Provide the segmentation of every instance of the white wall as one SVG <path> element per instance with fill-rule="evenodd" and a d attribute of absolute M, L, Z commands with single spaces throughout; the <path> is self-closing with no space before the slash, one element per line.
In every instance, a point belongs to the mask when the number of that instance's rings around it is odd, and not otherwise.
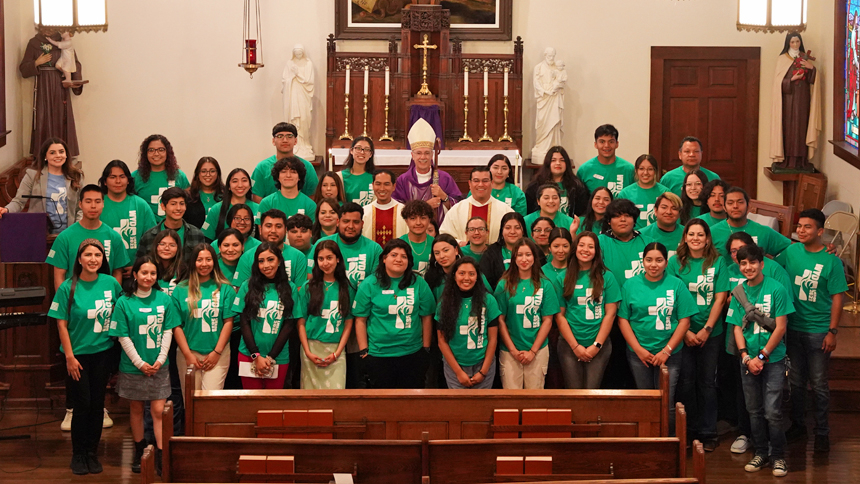
<path fill-rule="evenodd" d="M 73 99 L 86 178 L 93 180 L 106 162 L 117 157 L 133 164 L 141 139 L 156 131 L 171 139 L 183 169 L 190 172 L 201 155 L 215 156 L 226 170 L 236 166 L 250 167 L 271 154 L 270 128 L 282 119 L 280 85 L 283 68 L 294 43 L 302 43 L 316 67 L 317 91 L 313 142 L 318 153 L 324 147 L 325 79 L 325 38 L 334 29 L 332 1 L 262 1 L 265 67 L 251 78 L 240 68 L 242 3 L 237 0 L 154 0 L 135 2 L 109 1 L 109 32 L 76 35 L 74 39 L 85 78 L 90 80 L 82 95 Z M 619 155 L 631 161 L 648 150 L 650 70 L 650 46 L 758 46 L 762 48 L 758 172 L 758 196 L 764 200 L 781 201 L 781 187 L 762 176 L 761 168 L 769 165 L 770 85 L 784 35 L 738 32 L 735 26 L 737 9 L 735 0 L 515 0 L 513 34 L 525 40 L 525 68 L 528 74 L 550 45 L 567 64 L 569 78 L 566 98 L 564 144 L 578 163 L 594 156 L 593 129 L 602 123 L 612 123 L 621 131 Z M 30 126 L 32 80 L 21 80 L 16 65 L 33 30 L 31 1 L 7 2 L 7 94 L 10 126 Z M 824 137 L 830 139 L 833 2 L 811 2 L 805 45 L 820 57 L 827 96 Z M 829 173 L 831 196 L 852 197 L 860 172 L 829 154 L 833 150 L 824 142 L 822 167 Z M 29 129 L 17 129 L 17 141 L 0 150 L 0 165 L 19 159 L 29 145 Z M 530 82 L 525 82 L 525 151 L 531 148 L 534 110 Z M 512 43 L 464 42 L 464 52 L 512 52 Z M 387 51 L 385 41 L 338 42 L 339 50 Z M 17 21 L 21 36 L 11 39 Z"/>

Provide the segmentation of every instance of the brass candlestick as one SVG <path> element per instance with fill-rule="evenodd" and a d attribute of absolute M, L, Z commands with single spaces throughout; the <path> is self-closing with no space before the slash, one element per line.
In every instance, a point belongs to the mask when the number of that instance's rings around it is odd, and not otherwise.
<path fill-rule="evenodd" d="M 482 136 L 478 141 L 481 142 L 492 142 L 493 138 L 489 136 L 487 131 L 488 125 L 488 96 L 484 95 L 484 132 Z"/>
<path fill-rule="evenodd" d="M 349 133 L 349 95 L 348 92 L 345 96 L 345 106 L 344 108 L 345 112 L 344 129 L 344 133 L 340 136 L 339 140 L 347 140 L 345 139 L 353 140 L 353 137 Z"/>
<path fill-rule="evenodd" d="M 504 134 L 500 137 L 498 141 L 500 142 L 504 141 L 511 142 L 514 140 L 509 136 L 507 131 L 508 127 L 508 97 L 506 94 L 504 97 L 504 110 L 503 108 L 504 116 Z"/>
<path fill-rule="evenodd" d="M 463 136 L 459 138 L 458 142 L 473 142 L 473 140 L 468 134 L 468 111 L 469 113 L 468 104 L 468 97 L 467 94 L 464 98 L 464 129 Z"/>
<path fill-rule="evenodd" d="M 385 128 L 383 136 L 377 141 L 393 141 L 393 138 L 389 136 L 388 130 L 389 114 L 389 95 L 385 95 Z"/>
<path fill-rule="evenodd" d="M 361 136 L 368 137 L 367 128 L 367 122 L 368 100 L 368 95 L 364 93 L 363 98 L 363 131 Z"/>

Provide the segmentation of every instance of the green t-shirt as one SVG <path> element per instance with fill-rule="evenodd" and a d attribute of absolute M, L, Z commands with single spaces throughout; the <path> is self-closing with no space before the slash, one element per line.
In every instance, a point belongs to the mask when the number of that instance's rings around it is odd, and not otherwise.
<path fill-rule="evenodd" d="M 680 197 L 681 195 L 683 182 L 686 174 L 683 169 L 683 165 L 676 168 L 666 173 L 660 178 L 659 182 L 666 187 L 673 193 Z M 699 170 L 704 173 L 709 181 L 721 178 L 717 174 L 705 168 L 700 165 Z"/>
<path fill-rule="evenodd" d="M 301 252 L 285 243 L 282 250 L 282 254 L 284 259 L 284 264 L 287 275 L 292 283 L 298 285 L 306 283 L 308 272 L 308 263 L 306 258 Z M 256 246 L 253 250 L 245 250 L 240 258 L 232 280 L 232 284 L 237 287 L 250 278 L 252 271 L 252 266 L 255 260 Z"/>
<path fill-rule="evenodd" d="M 408 245 L 412 248 L 413 262 L 413 270 L 418 276 L 423 277 L 427 270 L 432 252 L 431 248 L 434 240 L 431 236 L 427 235 L 423 243 L 415 243 L 409 240 L 408 234 L 404 234 L 400 239 L 406 241 Z"/>
<path fill-rule="evenodd" d="M 74 300 L 69 313 L 69 298 L 71 286 L 71 280 L 67 279 L 58 287 L 47 316 L 60 320 L 66 320 L 73 352 L 75 355 L 94 354 L 113 348 L 114 342 L 109 336 L 110 321 L 113 305 L 122 290 L 116 279 L 111 276 L 103 274 L 98 274 L 96 280 L 90 282 L 78 280 L 75 289 Z M 62 344 L 59 351 L 64 352 Z"/>
<path fill-rule="evenodd" d="M 650 225 L 641 230 L 641 236 L 647 243 L 654 242 L 662 243 L 667 248 L 669 258 L 675 255 L 679 244 L 683 238 L 684 226 L 677 222 L 672 232 L 668 232 L 661 229 L 656 222 Z"/>
<path fill-rule="evenodd" d="M 768 255 L 775 257 L 788 247 L 792 243 L 788 238 L 768 227 L 762 225 L 749 219 L 743 227 L 736 227 L 730 226 L 726 220 L 725 220 L 711 227 L 712 240 L 719 253 L 728 259 L 727 263 L 732 261 L 730 255 L 726 250 L 726 244 L 732 233 L 739 232 L 745 232 L 750 235 L 756 244 Z"/>
<path fill-rule="evenodd" d="M 640 214 L 635 226 L 636 230 L 642 230 L 643 228 L 656 222 L 655 207 L 656 198 L 669 190 L 663 185 L 658 183 L 651 187 L 646 189 L 641 187 L 637 182 L 625 187 L 618 195 L 617 198 L 626 199 L 630 200 L 640 210 Z"/>
<path fill-rule="evenodd" d="M 103 221 L 98 228 L 93 230 L 86 229 L 78 223 L 74 223 L 58 235 L 48 253 L 46 263 L 57 268 L 66 270 L 66 279 L 71 278 L 80 244 L 87 239 L 92 238 L 101 242 L 105 250 L 109 267 L 111 271 L 132 265 L 132 261 L 130 261 L 121 236 Z"/>
<path fill-rule="evenodd" d="M 296 214 L 303 214 L 309 217 L 314 222 L 315 218 L 316 205 L 311 198 L 300 191 L 294 199 L 287 198 L 279 191 L 278 191 L 262 199 L 258 206 L 258 211 L 255 215 L 255 220 L 260 219 L 261 214 L 271 209 L 277 209 L 283 211 L 288 218 Z"/>
<path fill-rule="evenodd" d="M 349 171 L 345 169 L 339 172 L 343 182 L 345 194 L 345 199 L 363 206 L 370 204 L 375 198 L 372 186 L 373 182 L 373 174 L 366 172 L 356 176 Z"/>
<path fill-rule="evenodd" d="M 477 317 L 471 315 L 473 297 L 462 298 L 460 309 L 451 340 L 447 342 L 458 364 L 462 367 L 478 365 L 484 361 L 486 354 L 486 347 L 489 342 L 489 323 L 499 317 L 501 313 L 495 298 L 491 293 L 485 293 L 484 306 L 481 311 L 480 332 L 478 330 L 479 322 Z M 441 306 L 437 306 L 435 318 L 438 322 L 441 315 Z"/>
<path fill-rule="evenodd" d="M 216 204 L 215 193 L 207 193 L 200 189 L 199 194 L 200 200 L 204 207 L 204 211 L 208 214 L 209 210 Z"/>
<path fill-rule="evenodd" d="M 571 225 L 573 222 L 573 218 L 568 215 L 560 209 L 559 209 L 552 220 L 556 227 L 565 228 L 569 230 Z M 525 226 L 530 238 L 531 238 L 531 224 L 540 217 L 540 212 L 539 210 L 524 216 Z"/>
<path fill-rule="evenodd" d="M 712 212 L 706 212 L 708 213 L 698 215 L 697 218 L 703 220 L 710 228 L 717 224 L 725 220 L 725 218 L 719 219 L 713 217 Z"/>
<path fill-rule="evenodd" d="M 604 279 L 603 290 L 600 296 L 596 301 L 593 297 L 593 286 L 590 279 L 590 271 L 581 271 L 576 281 L 573 294 L 570 298 L 565 298 L 560 290 L 560 302 L 565 309 L 565 317 L 578 343 L 586 347 L 591 346 L 598 334 L 604 317 L 606 304 L 618 303 L 621 298 L 621 290 L 615 278 L 611 272 L 607 271 L 603 274 Z M 556 279 L 558 286 L 563 289 L 565 274 L 561 274 Z"/>
<path fill-rule="evenodd" d="M 271 172 L 274 165 L 277 161 L 277 156 L 274 155 L 259 162 L 252 174 L 252 190 L 253 194 L 263 198 L 277 191 L 274 182 Z M 306 172 L 303 186 L 301 192 L 311 198 L 314 194 L 318 183 L 318 179 L 315 167 L 309 162 L 303 158 L 297 157 L 304 165 Z"/>
<path fill-rule="evenodd" d="M 479 263 L 483 255 L 486 251 L 486 247 L 484 252 L 478 253 L 474 252 L 471 247 L 471 244 L 467 244 L 467 245 L 460 247 L 464 257 L 471 257 Z"/>
<path fill-rule="evenodd" d="M 192 315 L 188 303 L 189 289 L 187 280 L 177 285 L 172 294 L 180 314 L 182 322 L 181 326 L 189 347 L 193 351 L 204 355 L 208 354 L 216 348 L 225 320 L 237 316 L 232 308 L 236 293 L 232 286 L 226 283 L 221 285 L 220 290 L 213 279 L 200 284 L 200 295 Z M 239 324 L 237 319 L 234 324 Z"/>
<path fill-rule="evenodd" d="M 260 355 L 268 356 L 276 341 L 283 324 L 289 319 L 299 319 L 301 312 L 299 304 L 295 302 L 296 286 L 290 281 L 291 296 L 294 302 L 291 314 L 284 314 L 285 307 L 281 301 L 274 283 L 266 284 L 265 293 L 257 312 L 257 316 L 250 322 L 252 333 Z M 248 290 L 248 281 L 244 280 L 233 302 L 232 310 L 237 316 L 241 314 L 245 307 L 245 301 Z M 288 346 L 285 346 L 275 360 L 277 364 L 289 364 L 289 353 Z M 243 337 L 239 347 L 239 352 L 244 355 L 250 357 L 251 353 L 247 347 Z"/>
<path fill-rule="evenodd" d="M 615 162 L 608 165 L 603 164 L 595 157 L 585 162 L 577 169 L 576 174 L 585 184 L 590 194 L 597 188 L 602 187 L 606 187 L 611 191 L 613 196 L 618 197 L 620 192 L 625 188 L 635 184 L 635 170 L 634 165 L 617 156 Z"/>
<path fill-rule="evenodd" d="M 142 298 L 135 295 L 123 295 L 118 298 L 112 314 L 109 335 L 115 337 L 129 337 L 141 359 L 149 365 L 154 365 L 161 350 L 162 338 L 164 331 L 173 329 L 181 324 L 181 319 L 174 300 L 164 292 L 152 290 L 149 296 Z M 124 373 L 142 375 L 143 373 L 133 364 L 127 354 L 123 351 L 120 362 L 119 370 Z M 164 363 L 164 367 L 169 366 L 169 358 Z"/>
<path fill-rule="evenodd" d="M 237 265 L 230 266 L 224 261 L 222 257 L 219 257 L 218 262 L 219 262 L 219 266 L 225 278 L 232 283 L 236 269 L 237 269 L 238 262 L 237 260 Z"/>
<path fill-rule="evenodd" d="M 771 278 L 765 276 L 760 284 L 750 287 L 747 282 L 742 283 L 749 302 L 753 304 L 767 316 L 774 318 L 791 314 L 795 312 L 790 295 L 781 284 Z M 757 324 L 753 323 L 747 326 L 743 333 L 750 356 L 755 357 L 767 344 L 772 334 Z M 727 324 L 743 327 L 743 317 L 745 313 L 740 303 L 733 297 L 726 318 Z M 770 363 L 778 362 L 785 357 L 785 347 L 784 340 L 780 340 L 778 345 L 769 356 Z"/>
<path fill-rule="evenodd" d="M 230 221 L 225 218 L 224 223 L 221 227 L 217 227 L 221 209 L 224 202 L 219 201 L 207 209 L 207 214 L 201 230 L 206 238 L 213 240 L 217 238 L 217 234 L 222 230 L 230 225 Z M 251 209 L 254 219 L 254 224 L 260 224 L 259 217 L 260 212 L 258 204 L 250 200 L 246 200 L 245 204 Z M 232 208 L 232 204 L 228 204 L 228 211 Z"/>
<path fill-rule="evenodd" d="M 620 286 L 623 287 L 626 281 L 630 280 L 635 276 L 644 272 L 644 268 L 642 260 L 644 248 L 649 241 L 641 235 L 624 242 L 604 234 L 598 236 L 600 246 L 603 256 L 604 263 L 607 269 L 612 272 Z"/>
<path fill-rule="evenodd" d="M 157 224 L 156 220 L 148 204 L 142 199 L 135 195 L 127 195 L 122 202 L 114 202 L 108 197 L 104 196 L 104 208 L 100 217 L 101 221 L 119 234 L 123 242 L 129 265 L 135 260 L 140 241 L 144 233 Z"/>
<path fill-rule="evenodd" d="M 337 244 L 345 261 L 347 276 L 351 284 L 354 288 L 358 288 L 365 279 L 376 271 L 382 251 L 381 246 L 369 238 L 362 236 L 353 244 L 346 244 L 340 237 L 338 233 L 328 236 L 320 238 L 310 251 L 311 254 L 315 253 L 315 248 L 317 244 L 324 240 L 334 240 Z M 315 262 L 312 257 L 308 257 L 308 266 L 312 269 Z"/>
<path fill-rule="evenodd" d="M 341 311 L 339 301 L 339 282 L 324 282 L 324 297 L 320 315 L 308 315 L 308 306 L 310 297 L 308 282 L 300 287 L 296 300 L 300 313 L 299 317 L 306 319 L 305 326 L 307 338 L 324 343 L 339 343 L 343 334 L 346 320 L 352 320 L 351 308 L 346 307 L 346 314 Z M 350 302 L 355 300 L 355 290 L 351 285 L 348 289 Z"/>
<path fill-rule="evenodd" d="M 531 349 L 541 326 L 543 317 L 550 316 L 558 313 L 560 307 L 555 287 L 548 279 L 541 277 L 541 285 L 536 291 L 533 283 L 529 280 L 522 280 L 518 283 L 516 291 L 513 297 L 506 289 L 506 281 L 502 280 L 498 283 L 494 295 L 501 311 L 505 318 L 505 324 L 514 346 L 519 350 L 524 351 Z M 548 337 L 542 343 L 541 348 L 548 345 Z M 505 345 L 501 345 L 503 351 L 510 351 Z"/>
<path fill-rule="evenodd" d="M 556 182 L 559 189 L 560 201 L 558 212 L 567 214 L 570 213 L 570 200 L 567 191 L 562 182 Z"/>
<path fill-rule="evenodd" d="M 434 314 L 435 299 L 429 287 L 423 278 L 416 276 L 414 282 L 404 290 L 399 287 L 401 278 L 391 278 L 390 285 L 386 290 L 381 286 L 375 275 L 369 275 L 358 288 L 353 306 L 353 317 L 367 317 L 366 323 L 369 355 L 377 357 L 397 357 L 413 354 L 423 348 L 422 317 Z"/>
<path fill-rule="evenodd" d="M 702 270 L 704 259 L 689 258 L 686 266 L 682 271 L 677 255 L 669 259 L 666 273 L 679 278 L 688 289 L 698 308 L 698 313 L 691 317 L 690 331 L 698 333 L 708 321 L 716 294 L 729 291 L 734 287 L 729 278 L 729 272 L 722 258 L 717 258 L 712 266 L 705 271 Z M 718 318 L 709 337 L 715 337 L 722 334 L 724 330 L 722 318 Z"/>
<path fill-rule="evenodd" d="M 829 331 L 831 315 L 832 296 L 848 290 L 842 261 L 834 255 L 829 253 L 823 248 L 817 252 L 808 252 L 803 244 L 792 244 L 775 259 L 785 267 L 792 285 L 791 293 L 795 312 L 788 319 L 788 329 L 810 333 L 823 333 Z"/>
<path fill-rule="evenodd" d="M 550 260 L 542 266 L 542 272 L 547 279 L 551 282 L 556 290 L 557 298 L 561 303 L 561 286 L 558 282 L 559 277 L 561 277 L 562 281 L 567 271 L 567 266 L 560 269 L 554 267 L 551 260 Z"/>
<path fill-rule="evenodd" d="M 691 317 L 698 313 L 698 308 L 688 289 L 680 279 L 667 274 L 658 282 L 648 281 L 643 273 L 631 279 L 624 285 L 618 312 L 618 317 L 627 319 L 640 345 L 653 354 L 662 350 L 671 339 L 681 319 Z M 681 350 L 684 345 L 680 344 L 673 350 L 673 354 Z M 632 349 L 628 343 L 628 348 Z"/>
<path fill-rule="evenodd" d="M 184 190 L 190 187 L 189 180 L 181 169 L 176 172 L 174 180 L 167 180 L 167 170 L 156 172 L 150 172 L 150 176 L 148 181 L 144 181 L 136 169 L 132 174 L 135 184 L 135 190 L 138 196 L 144 200 L 149 206 L 156 219 L 157 224 L 164 219 L 165 214 L 160 205 L 160 200 L 161 196 L 166 189 L 172 187 L 178 187 Z"/>
<path fill-rule="evenodd" d="M 524 192 L 517 186 L 508 182 L 505 185 L 502 189 L 492 189 L 491 193 L 492 197 L 506 204 L 516 212 L 523 214 L 527 213 L 527 204 Z M 471 190 L 465 195 L 464 199 L 471 197 Z"/>
<path fill-rule="evenodd" d="M 690 214 L 688 220 L 700 217 L 701 214 L 703 209 L 703 206 L 699 205 L 700 206 L 692 205 L 690 208 Z"/>

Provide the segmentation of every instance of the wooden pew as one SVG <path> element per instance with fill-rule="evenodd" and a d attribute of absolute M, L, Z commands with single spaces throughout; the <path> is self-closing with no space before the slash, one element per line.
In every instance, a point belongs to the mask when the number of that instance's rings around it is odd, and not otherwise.
<path fill-rule="evenodd" d="M 317 440 L 204 437 L 172 437 L 172 405 L 167 403 L 163 417 L 164 460 L 163 482 L 234 482 L 237 477 L 237 463 L 240 455 L 287 455 L 295 457 L 296 480 L 327 482 L 332 472 L 354 473 L 356 483 L 393 484 L 459 484 L 487 482 L 490 478 L 498 482 L 530 482 L 569 479 L 611 480 L 617 484 L 618 479 L 678 478 L 686 476 L 686 415 L 682 405 L 677 405 L 678 438 L 485 439 L 479 440 L 430 440 L 428 431 L 424 433 L 421 440 Z M 496 460 L 497 456 L 551 456 L 553 464 L 552 475 L 496 475 Z M 694 464 L 697 482 L 704 484 L 704 451 L 696 441 Z M 263 479 L 259 474 L 246 477 Z"/>
<path fill-rule="evenodd" d="M 255 437 L 258 410 L 291 410 L 332 409 L 334 416 L 334 427 L 326 430 L 337 438 L 358 439 L 419 440 L 423 432 L 429 432 L 431 439 L 482 439 L 491 437 L 494 409 L 571 409 L 573 422 L 577 424 L 600 424 L 598 432 L 580 433 L 573 436 L 628 437 L 647 437 L 668 436 L 668 374 L 665 368 L 661 380 L 661 390 L 371 390 L 257 390 L 187 391 L 185 405 L 186 435 L 206 437 Z M 315 427 L 304 432 L 323 432 Z M 186 388 L 195 388 L 187 375 L 189 379 Z"/>

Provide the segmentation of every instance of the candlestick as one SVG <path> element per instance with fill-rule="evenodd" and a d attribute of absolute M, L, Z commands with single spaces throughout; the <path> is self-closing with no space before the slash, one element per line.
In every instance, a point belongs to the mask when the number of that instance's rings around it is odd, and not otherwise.
<path fill-rule="evenodd" d="M 369 79 L 369 66 L 365 66 L 364 69 L 364 86 L 363 84 L 364 90 L 363 92 L 366 97 L 368 95 Z"/>
<path fill-rule="evenodd" d="M 478 141 L 481 142 L 491 142 L 494 140 L 488 134 L 487 127 L 488 129 L 488 97 L 485 93 L 484 98 L 484 132 L 482 136 Z M 485 77 L 486 75 L 486 67 L 485 69 Z M 485 92 L 486 90 L 486 83 L 485 85 Z M 486 82 L 486 76 L 485 79 Z"/>
<path fill-rule="evenodd" d="M 345 105 L 344 108 L 345 113 L 344 126 L 344 132 L 339 139 L 342 140 L 348 139 L 351 140 L 354 138 L 349 134 L 349 94 L 350 93 L 346 92 L 344 98 Z"/>
<path fill-rule="evenodd" d="M 368 100 L 368 95 L 365 93 L 363 97 L 363 131 L 361 136 L 368 137 L 367 128 L 367 122 Z"/>
<path fill-rule="evenodd" d="M 488 68 L 485 66 L 483 69 L 484 92 L 484 97 L 488 96 Z"/>
<path fill-rule="evenodd" d="M 498 141 L 503 142 L 501 141 L 513 142 L 512 138 L 508 134 L 507 127 L 508 129 L 508 97 L 506 94 L 504 97 L 504 110 L 503 108 L 504 116 L 504 134 L 500 137 Z M 507 80 L 507 76 L 505 79 Z"/>
<path fill-rule="evenodd" d="M 521 182 L 519 181 L 520 163 L 521 158 L 518 150 L 517 150 L 515 158 L 514 171 L 514 175 L 515 185 L 516 185 L 521 188 Z"/>
<path fill-rule="evenodd" d="M 346 65 L 345 87 L 345 94 L 348 95 L 350 94 L 350 65 Z"/>
<path fill-rule="evenodd" d="M 389 107 L 389 96 L 387 93 L 385 96 L 385 128 L 383 136 L 378 141 L 393 141 L 393 138 L 389 136 L 388 129 Z M 386 68 L 386 75 L 388 74 L 387 67 Z M 387 88 L 387 83 L 386 86 Z"/>
<path fill-rule="evenodd" d="M 503 94 L 506 98 L 508 95 L 508 80 L 509 68 L 505 66 L 504 71 L 504 85 Z"/>
<path fill-rule="evenodd" d="M 472 142 L 473 140 L 468 134 L 468 111 L 469 113 L 468 104 L 468 95 L 464 95 L 464 127 L 463 136 L 459 138 L 458 142 Z"/>
<path fill-rule="evenodd" d="M 389 66 L 385 66 L 385 88 L 384 93 L 386 97 L 390 94 L 389 89 L 390 91 L 390 82 L 389 78 L 390 72 Z M 386 98 L 386 102 L 387 102 L 387 98 Z"/>
<path fill-rule="evenodd" d="M 464 97 L 468 97 L 469 93 L 469 69 L 468 67 L 464 67 Z"/>
<path fill-rule="evenodd" d="M 332 151 L 330 148 L 328 151 L 328 170 L 330 171 L 334 171 L 333 168 L 333 158 Z"/>

